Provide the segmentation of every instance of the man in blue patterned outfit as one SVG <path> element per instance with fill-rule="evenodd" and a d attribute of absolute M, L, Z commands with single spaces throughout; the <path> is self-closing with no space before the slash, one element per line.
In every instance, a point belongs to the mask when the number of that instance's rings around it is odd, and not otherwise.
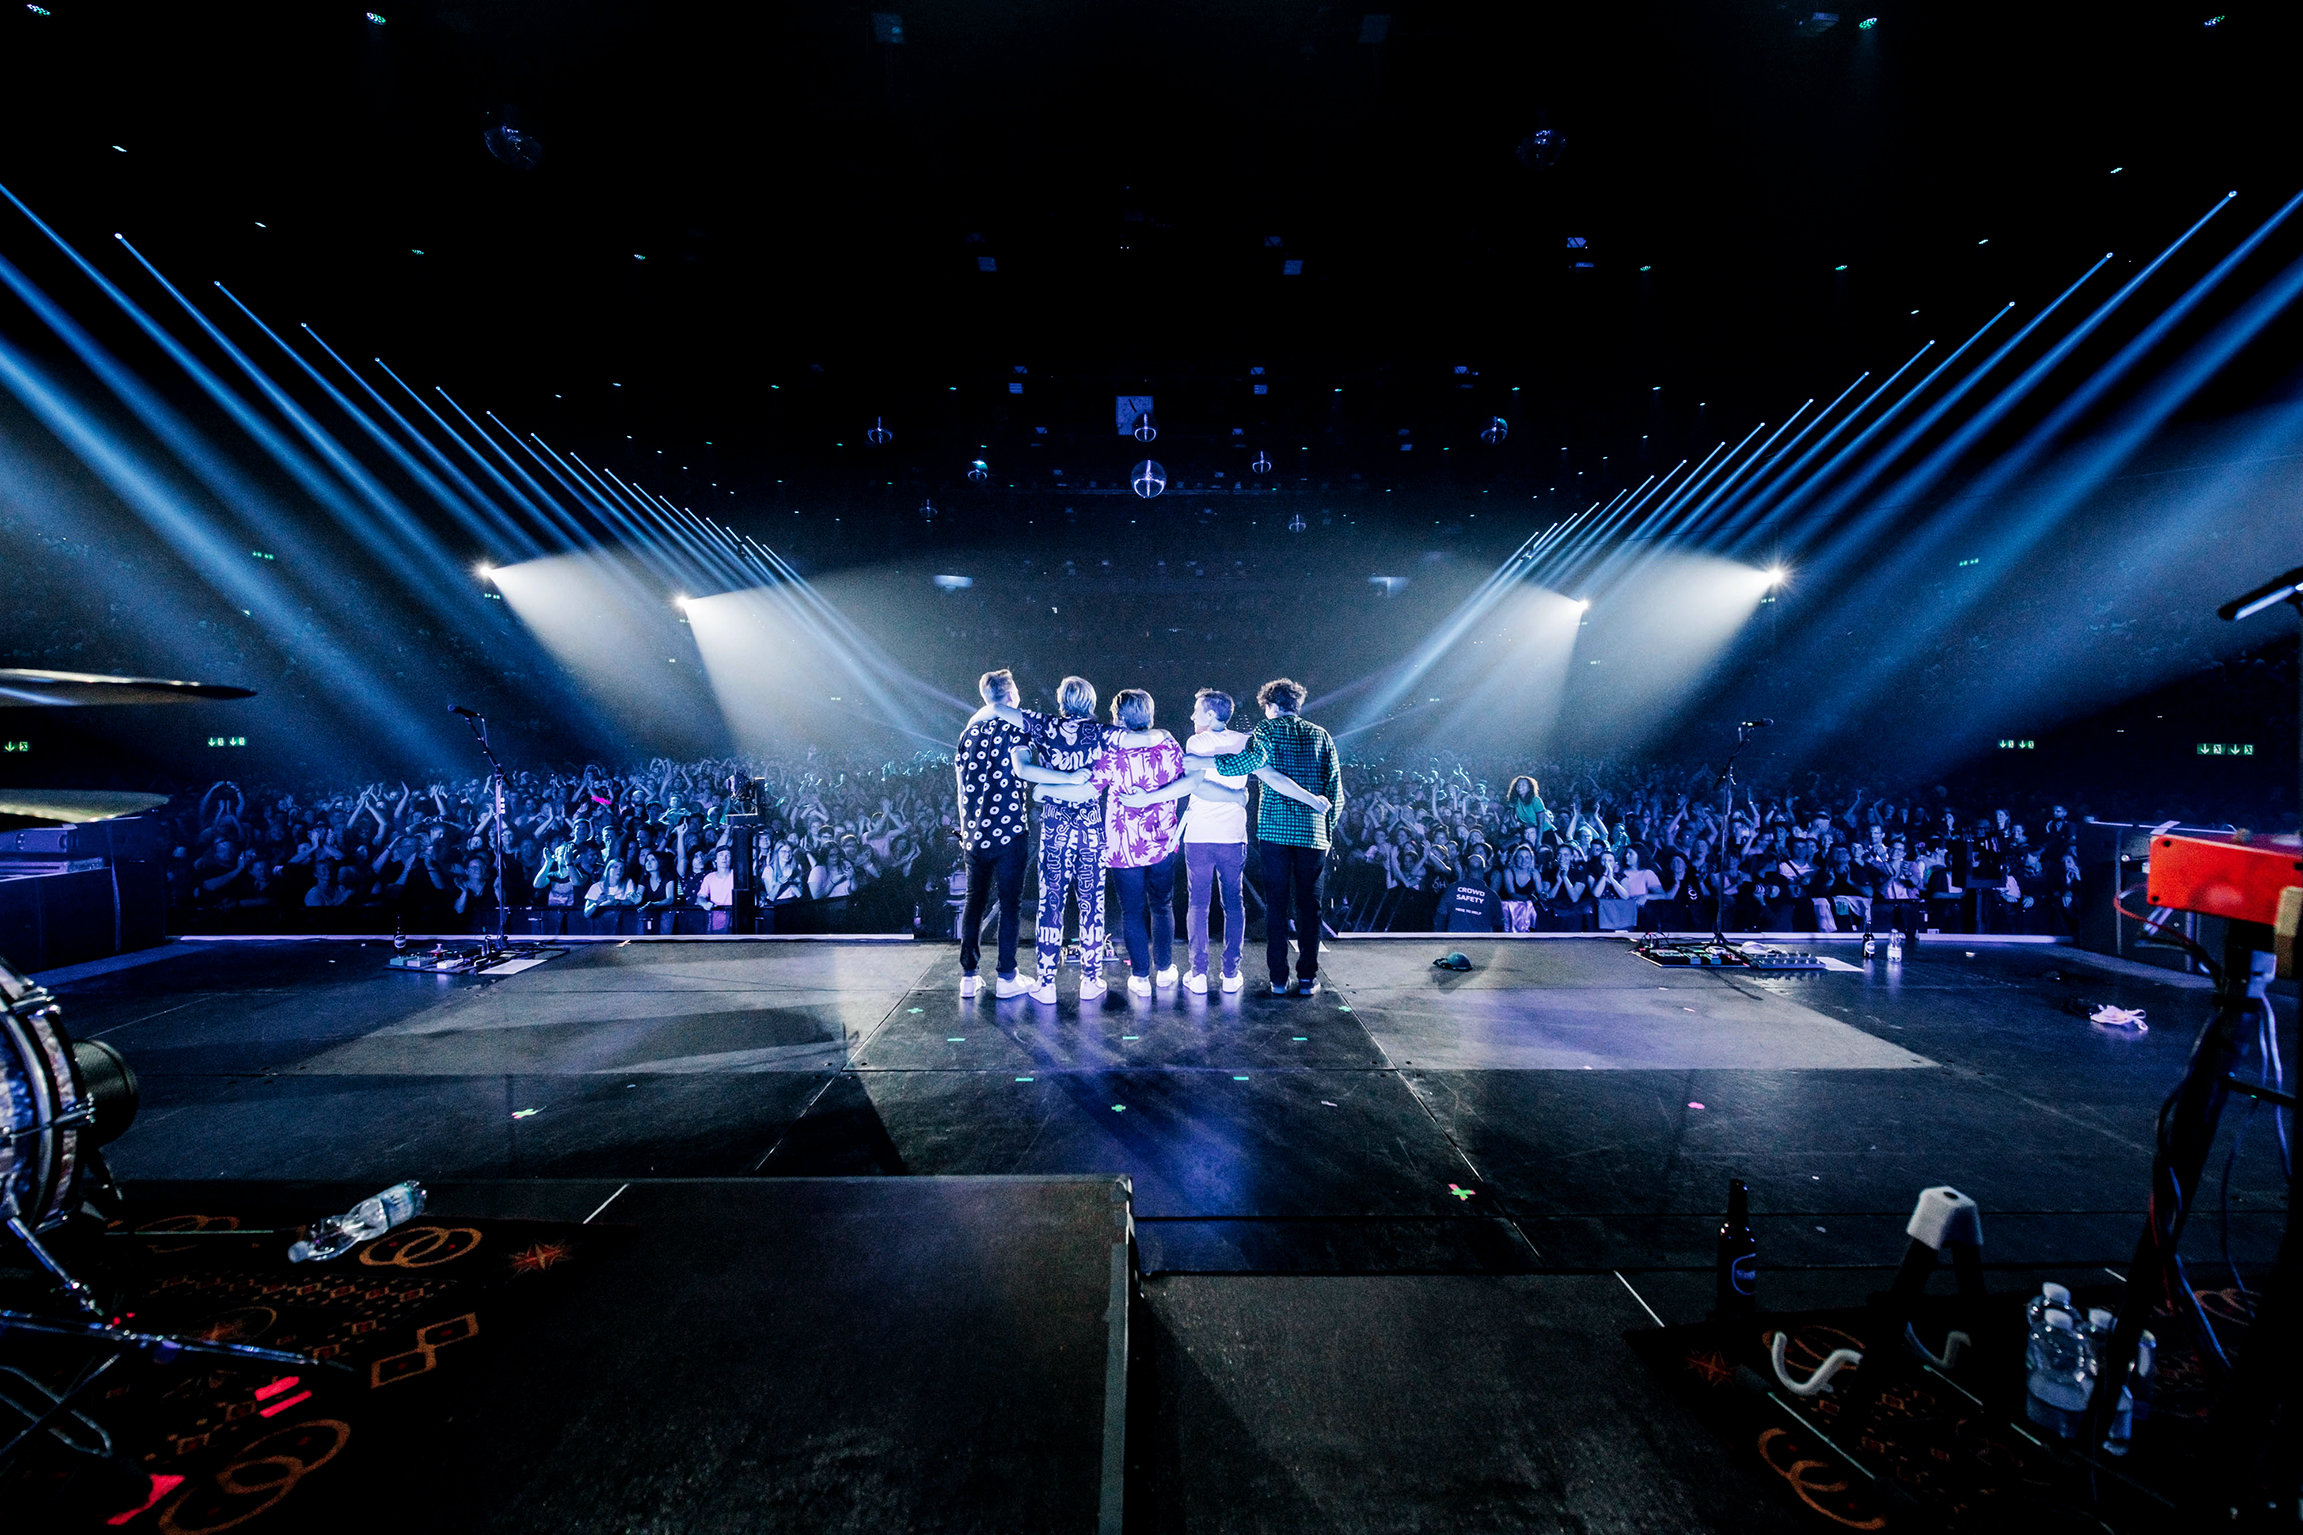
<path fill-rule="evenodd" d="M 1067 892 L 1076 895 L 1080 927 L 1083 1002 L 1103 993 L 1104 903 L 1104 810 L 1101 791 L 1087 785 L 1088 772 L 1102 752 L 1105 729 L 1094 717 L 1097 693 L 1085 677 L 1067 676 L 1059 686 L 1057 716 L 1023 710 L 1018 716 L 1033 738 L 1032 750 L 1014 755 L 1017 774 L 1032 784 L 1041 824 L 1039 871 L 1040 903 L 1036 933 L 1037 983 L 1030 994 L 1044 1004 L 1056 1003 Z"/>
<path fill-rule="evenodd" d="M 960 736 L 955 753 L 960 841 L 967 857 L 967 891 L 960 924 L 961 998 L 970 1000 L 977 994 L 981 928 L 987 905 L 996 893 L 999 909 L 996 995 L 1003 998 L 1021 995 L 1027 989 L 1015 974 L 1020 922 L 1021 895 L 1029 846 L 1029 811 L 1025 787 L 1013 768 L 1013 749 L 1032 744 L 1028 731 L 995 715 L 978 712 Z M 1004 668 L 983 674 L 978 688 L 986 704 L 1014 709 L 1018 695 L 1012 672 Z"/>

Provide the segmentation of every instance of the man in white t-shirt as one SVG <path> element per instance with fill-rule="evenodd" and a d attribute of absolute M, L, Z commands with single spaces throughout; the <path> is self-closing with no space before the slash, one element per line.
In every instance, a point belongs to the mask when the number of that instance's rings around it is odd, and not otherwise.
<path fill-rule="evenodd" d="M 1203 994 L 1208 990 L 1208 936 L 1211 899 L 1220 887 L 1224 916 L 1224 949 L 1220 985 L 1228 993 L 1242 988 L 1239 966 L 1245 922 L 1241 882 L 1248 839 L 1246 778 L 1214 774 L 1211 769 L 1195 783 L 1188 802 L 1183 834 L 1188 880 L 1187 929 L 1190 959 L 1186 988 Z M 1203 688 L 1196 693 L 1192 722 L 1194 732 L 1185 745 L 1186 756 L 1206 758 L 1245 750 L 1247 735 L 1230 728 L 1234 700 L 1226 693 Z"/>

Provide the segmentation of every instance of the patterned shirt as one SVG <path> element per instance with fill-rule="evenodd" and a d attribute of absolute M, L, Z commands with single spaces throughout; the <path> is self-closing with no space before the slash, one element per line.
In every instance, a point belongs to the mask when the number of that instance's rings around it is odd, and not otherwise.
<path fill-rule="evenodd" d="M 994 716 L 970 724 L 959 739 L 955 760 L 959 814 L 959 834 L 962 847 L 972 853 L 991 854 L 1029 832 L 1026 786 L 1013 772 L 1011 749 L 1032 742 L 1029 733 Z"/>
<path fill-rule="evenodd" d="M 1153 745 L 1121 746 L 1109 735 L 1091 771 L 1091 785 L 1105 790 L 1105 867 L 1136 868 L 1160 863 L 1172 856 L 1181 836 L 1176 800 L 1169 800 L 1141 808 L 1124 807 L 1118 800 L 1121 792 L 1162 788 L 1182 775 L 1182 749 L 1166 731 L 1156 731 Z"/>
<path fill-rule="evenodd" d="M 1054 716 L 1024 711 L 1032 733 L 1032 743 L 1039 766 L 1058 771 L 1076 771 L 1091 768 L 1104 746 L 1105 738 L 1113 729 L 1091 718 L 1076 716 Z"/>
<path fill-rule="evenodd" d="M 1214 758 L 1214 771 L 1227 775 L 1246 775 L 1268 766 L 1278 770 L 1306 790 L 1326 797 L 1331 804 L 1323 816 L 1265 786 L 1259 791 L 1258 840 L 1324 850 L 1330 848 L 1343 799 L 1338 755 L 1332 738 L 1325 730 L 1294 715 L 1278 715 L 1256 725 L 1244 750 Z"/>

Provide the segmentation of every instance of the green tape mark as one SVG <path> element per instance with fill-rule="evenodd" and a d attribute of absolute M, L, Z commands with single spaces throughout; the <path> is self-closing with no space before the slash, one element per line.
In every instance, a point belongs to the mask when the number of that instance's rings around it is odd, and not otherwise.
<path fill-rule="evenodd" d="M 1248 1081 L 1249 1077 L 1245 1075 L 1234 1075 L 1232 1079 L 1241 1082 Z"/>
<path fill-rule="evenodd" d="M 1134 1035 L 1121 1035 L 1122 1041 L 1134 1041 L 1140 1039 L 1140 1036 Z"/>
<path fill-rule="evenodd" d="M 1127 1107 L 1122 1104 L 1116 1104 L 1111 1107 L 1115 1113 L 1124 1113 Z"/>
<path fill-rule="evenodd" d="M 965 1036 L 953 1036 L 947 1038 L 947 1042 L 965 1042 Z"/>
<path fill-rule="evenodd" d="M 1036 1080 L 1031 1076 L 1017 1076 L 1014 1081 L 1021 1083 L 1028 1083 Z"/>
<path fill-rule="evenodd" d="M 1293 1042 L 1308 1042 L 1308 1036 L 1292 1036 Z"/>
<path fill-rule="evenodd" d="M 908 1014 L 916 1015 L 921 1014 L 924 1010 L 918 1007 L 914 1007 L 907 1010 Z"/>

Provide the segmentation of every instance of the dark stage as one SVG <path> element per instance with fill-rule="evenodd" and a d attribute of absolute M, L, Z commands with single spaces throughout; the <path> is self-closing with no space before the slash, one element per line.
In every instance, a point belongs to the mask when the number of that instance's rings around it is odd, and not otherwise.
<path fill-rule="evenodd" d="M 385 971 L 380 942 L 196 943 L 59 985 L 74 1030 L 121 1048 L 144 1077 L 144 1113 L 112 1155 L 133 1195 L 225 1179 L 256 1200 L 294 1183 L 431 1183 L 437 1212 L 574 1220 L 629 1183 L 607 1214 L 672 1247 L 721 1189 L 731 1220 L 805 1235 L 806 1191 L 911 1188 L 890 1178 L 1125 1176 L 1131 1182 L 1139 1287 L 1125 1417 L 1127 1528 L 1149 1530 L 1779 1529 L 1796 1522 L 1780 1486 L 1722 1449 L 1632 1357 L 1624 1330 L 1699 1317 L 1711 1302 L 1713 1240 L 1730 1175 L 1750 1180 L 1766 1306 L 1857 1305 L 1893 1271 L 1915 1192 L 1951 1182 L 1980 1202 L 1993 1288 L 2113 1281 L 2132 1250 L 2149 1169 L 2151 1121 L 2208 1009 L 2204 983 L 2051 946 L 1926 945 L 1902 965 L 1777 979 L 1653 968 L 1616 940 L 1466 941 L 1470 974 L 1431 970 L 1435 939 L 1331 944 L 1319 998 L 1114 996 L 1083 1016 L 1068 971 L 1061 1006 L 958 999 L 954 950 L 899 942 L 584 945 L 517 976 L 475 981 Z M 916 1528 L 1084 1528 L 1095 1519 L 1101 1409 L 1097 1253 L 994 1207 L 1107 1184 L 918 1185 L 959 1249 L 1009 1246 L 1010 1263 L 952 1267 L 949 1285 L 997 1302 L 954 1309 L 955 1326 L 1014 1330 L 1019 1316 L 1085 1329 L 1067 1355 L 983 1347 L 1001 1387 L 957 1345 L 903 1377 L 913 1412 L 949 1393 L 944 1454 L 1016 1431 L 977 1399 L 1040 1377 L 1081 1404 L 1044 1449 L 1067 1493 L 1025 1518 L 968 1478 L 906 1472 L 880 1513 Z M 895 1219 L 873 1226 L 886 1258 L 848 1252 L 850 1302 L 805 1313 L 804 1331 L 858 1336 L 857 1382 L 894 1377 L 865 1279 L 916 1285 L 923 1261 Z M 890 1432 L 878 1397 L 820 1387 L 820 1410 L 781 1465 L 823 1467 Z M 2285 1218 L 2272 1161 L 2242 1157 L 2231 1191 L 2231 1249 L 2242 1263 L 2267 1261 Z M 745 1528 L 875 1528 L 872 1504 L 747 1501 Z M 2150 1032 L 2115 1036 L 2066 1010 L 2073 998 L 2147 1008 Z M 747 1179 L 817 1179 L 755 1211 Z M 571 1290 L 565 1306 L 612 1305 L 614 1286 Z M 728 1469 L 709 1457 L 682 1465 L 703 1483 Z M 2215 1221 L 2191 1229 L 2212 1253 Z"/>

